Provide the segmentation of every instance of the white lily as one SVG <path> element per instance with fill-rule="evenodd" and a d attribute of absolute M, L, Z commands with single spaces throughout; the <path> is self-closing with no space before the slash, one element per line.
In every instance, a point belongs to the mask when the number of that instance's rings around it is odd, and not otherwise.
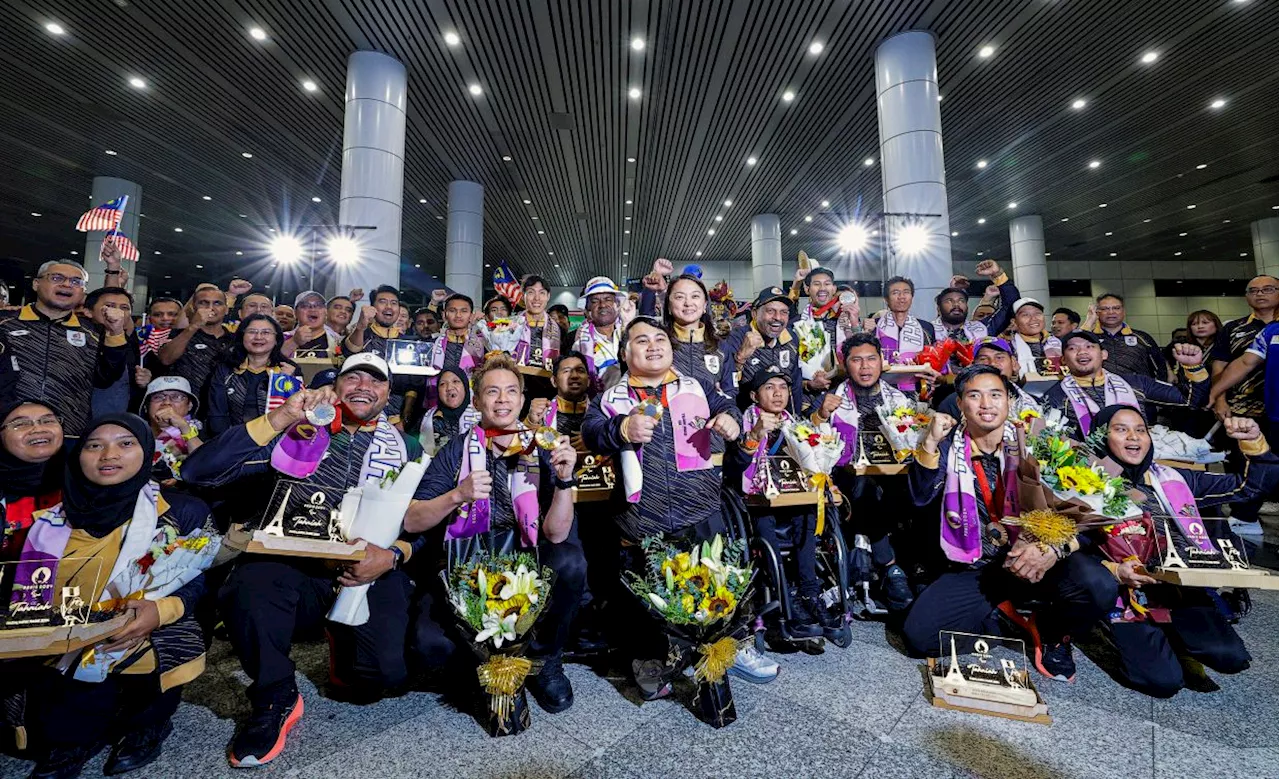
<path fill-rule="evenodd" d="M 482 567 L 477 570 L 477 578 L 478 590 L 481 598 L 486 598 L 488 593 L 487 584 L 487 577 Z"/>
<path fill-rule="evenodd" d="M 520 565 L 514 573 L 506 572 L 502 574 L 506 581 L 499 593 L 499 597 L 503 600 L 508 600 L 519 594 L 524 594 L 532 605 L 537 603 L 541 582 L 536 572 L 530 571 L 524 565 Z"/>
<path fill-rule="evenodd" d="M 655 593 L 649 593 L 648 597 L 653 604 L 660 610 L 665 610 L 667 606 L 667 602 Z"/>
<path fill-rule="evenodd" d="M 481 618 L 484 629 L 477 634 L 475 643 L 482 643 L 490 639 L 493 640 L 495 648 L 501 648 L 504 641 L 514 641 L 516 637 L 515 627 L 518 615 L 514 614 L 499 618 L 496 614 L 487 613 Z"/>

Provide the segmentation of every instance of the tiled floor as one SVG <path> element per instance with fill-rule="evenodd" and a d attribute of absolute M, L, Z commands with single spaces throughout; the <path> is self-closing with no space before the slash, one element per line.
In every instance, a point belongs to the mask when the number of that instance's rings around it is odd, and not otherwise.
<path fill-rule="evenodd" d="M 734 682 L 739 721 L 719 731 L 701 724 L 686 706 L 692 688 L 678 689 L 675 699 L 639 705 L 622 678 L 570 665 L 577 701 L 569 712 L 552 716 L 533 706 L 533 727 L 521 736 L 490 740 L 472 718 L 440 703 L 435 694 L 417 693 L 363 708 L 322 698 L 315 685 L 324 678 L 326 658 L 321 644 L 297 647 L 306 713 L 282 757 L 256 773 L 292 777 L 479 777 L 509 779 L 520 777 L 675 777 L 894 778 L 993 777 L 1024 779 L 1085 777 L 1188 778 L 1277 777 L 1278 600 L 1276 594 L 1255 592 L 1254 612 L 1238 627 L 1255 660 L 1248 671 L 1233 677 L 1214 676 L 1222 690 L 1209 694 L 1184 691 L 1168 701 L 1156 701 L 1118 686 L 1091 659 L 1077 652 L 1080 667 L 1075 684 L 1041 683 L 1054 723 L 1042 726 L 934 709 L 923 699 L 919 664 L 888 645 L 881 624 L 855 623 L 855 643 L 845 651 L 831 646 L 824 656 L 780 655 L 783 672 L 773 684 L 760 687 Z M 150 777 L 246 776 L 227 767 L 223 754 L 236 720 L 247 712 L 242 688 L 248 683 L 224 645 L 217 645 L 208 672 L 189 688 L 162 758 L 140 774 Z M 31 764 L 0 757 L 0 777 L 23 776 Z M 84 776 L 101 775 L 102 756 L 86 769 Z"/>

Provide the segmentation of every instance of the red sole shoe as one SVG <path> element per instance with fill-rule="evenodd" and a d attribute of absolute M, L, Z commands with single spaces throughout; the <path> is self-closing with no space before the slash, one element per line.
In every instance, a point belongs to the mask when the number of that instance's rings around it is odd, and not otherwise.
<path fill-rule="evenodd" d="M 250 756 L 243 759 L 237 758 L 228 749 L 228 763 L 235 768 L 249 768 L 264 765 L 275 759 L 283 750 L 288 734 L 300 720 L 304 712 L 304 705 L 302 697 L 299 693 L 296 703 L 289 715 L 283 723 L 277 740 L 271 749 L 261 758 Z"/>

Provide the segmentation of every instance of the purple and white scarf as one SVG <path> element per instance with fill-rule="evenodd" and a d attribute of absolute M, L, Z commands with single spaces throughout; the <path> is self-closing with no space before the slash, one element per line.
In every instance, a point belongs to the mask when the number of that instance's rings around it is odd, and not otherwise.
<path fill-rule="evenodd" d="M 594 385 L 598 385 L 600 375 L 608 368 L 618 363 L 621 333 L 621 323 L 615 323 L 613 335 L 606 336 L 598 332 L 594 324 L 589 321 L 584 321 L 577 331 L 576 348 L 585 358 L 589 375 Z"/>
<path fill-rule="evenodd" d="M 527 548 L 537 546 L 540 509 L 538 499 L 538 487 L 541 467 L 537 448 L 532 443 L 532 430 L 519 433 L 524 448 L 518 456 L 516 467 L 508 472 L 508 486 L 523 545 Z M 484 498 L 459 507 L 452 522 L 446 527 L 445 540 L 471 537 L 489 531 L 492 511 L 490 499 Z M 466 434 L 464 449 L 457 480 L 459 484 L 473 472 L 487 470 L 486 445 L 486 432 L 479 425 Z"/>
<path fill-rule="evenodd" d="M 877 322 L 876 334 L 880 342 L 887 364 L 912 364 L 916 356 L 925 346 L 925 333 L 918 319 L 908 313 L 905 323 L 899 328 L 892 312 L 886 311 Z M 913 391 L 916 387 L 916 378 L 910 374 L 896 381 L 897 388 L 902 391 Z"/>
<path fill-rule="evenodd" d="M 1093 415 L 1101 409 L 1080 386 L 1075 376 L 1067 375 L 1061 382 L 1061 386 L 1077 418 L 1082 436 L 1087 436 L 1091 432 Z M 1141 406 L 1133 389 L 1125 380 L 1114 374 L 1104 371 L 1104 405 L 1109 406 L 1118 404 L 1141 410 Z"/>
<path fill-rule="evenodd" d="M 859 434 L 860 414 L 857 404 L 855 388 L 852 380 L 846 380 L 836 389 L 842 403 L 832 414 L 831 422 L 834 429 L 840 434 L 844 444 L 844 449 L 836 466 L 850 465 L 856 459 L 860 442 Z M 879 383 L 879 392 L 884 406 L 891 407 L 911 405 L 912 401 L 904 394 L 890 385 L 882 379 Z"/>
<path fill-rule="evenodd" d="M 1148 470 L 1150 481 L 1161 508 L 1169 514 L 1178 524 L 1184 536 L 1201 550 L 1207 552 L 1214 551 L 1214 545 L 1207 533 L 1204 522 L 1199 512 L 1195 497 L 1181 475 L 1176 469 L 1153 463 Z"/>
<path fill-rule="evenodd" d="M 700 383 L 692 378 L 676 374 L 676 381 L 667 383 L 672 386 L 666 397 L 666 413 L 671 415 L 676 465 L 679 471 L 707 470 L 713 467 L 710 450 L 710 431 L 707 425 L 710 415 L 708 401 Z M 641 460 L 643 444 L 636 445 L 626 444 L 620 453 L 619 459 L 627 501 L 631 503 L 639 503 L 643 482 Z M 606 390 L 601 401 L 601 407 L 609 418 L 629 415 L 639 403 L 639 396 L 629 384 L 628 377 L 624 375 L 623 380 Z"/>
<path fill-rule="evenodd" d="M 765 485 L 756 483 L 758 478 L 762 481 L 767 471 L 766 461 L 768 457 L 769 442 L 768 437 L 760 441 L 749 463 L 743 473 L 742 484 L 743 491 L 748 495 L 763 494 L 767 491 Z M 752 404 L 744 413 L 742 430 L 749 431 L 755 426 L 763 412 L 757 404 Z M 791 424 L 795 419 L 785 408 L 779 413 L 783 425 Z"/>
<path fill-rule="evenodd" d="M 953 561 L 968 564 L 981 559 L 983 525 L 978 510 L 978 495 L 972 461 L 972 441 L 967 431 L 959 430 L 953 436 L 953 442 L 940 467 L 947 468 L 940 519 L 940 543 L 947 558 Z M 1004 483 L 1004 515 L 1014 516 L 1018 515 L 1018 501 L 1016 475 L 1019 459 L 1018 445 L 1012 426 L 1006 423 L 1002 448 L 998 455 L 1002 479 Z M 1000 517 L 989 517 L 990 522 L 996 522 Z"/>
<path fill-rule="evenodd" d="M 444 368 L 447 349 L 449 341 L 447 333 L 441 333 L 432 344 L 430 356 L 431 366 L 438 371 Z M 470 333 L 462 344 L 462 349 L 458 367 L 469 376 L 471 371 L 476 367 L 476 359 L 472 349 L 467 348 L 473 346 L 475 336 Z"/>
<path fill-rule="evenodd" d="M 545 312 L 542 316 L 543 322 L 541 329 L 542 366 L 549 369 L 559 353 L 560 343 L 559 328 Z M 514 358 L 518 365 L 528 365 L 532 354 L 531 339 L 533 328 L 528 322 L 528 312 L 522 312 L 515 317 L 518 338 L 518 342 L 514 352 Z M 555 337 L 550 336 L 554 328 Z"/>

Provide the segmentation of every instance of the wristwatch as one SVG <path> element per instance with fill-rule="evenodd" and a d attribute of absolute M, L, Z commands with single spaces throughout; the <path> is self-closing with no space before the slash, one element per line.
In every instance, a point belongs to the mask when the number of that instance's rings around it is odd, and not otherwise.
<path fill-rule="evenodd" d="M 571 489 L 578 486 L 579 482 L 576 476 L 568 480 L 561 480 L 558 475 L 555 475 L 554 480 L 554 484 L 555 488 L 563 490 Z"/>
<path fill-rule="evenodd" d="M 392 570 L 398 570 L 404 561 L 404 551 L 399 547 L 393 545 L 390 549 L 393 555 L 393 563 Z"/>
<path fill-rule="evenodd" d="M 122 269 L 104 269 L 104 275 L 118 275 L 122 273 Z"/>

